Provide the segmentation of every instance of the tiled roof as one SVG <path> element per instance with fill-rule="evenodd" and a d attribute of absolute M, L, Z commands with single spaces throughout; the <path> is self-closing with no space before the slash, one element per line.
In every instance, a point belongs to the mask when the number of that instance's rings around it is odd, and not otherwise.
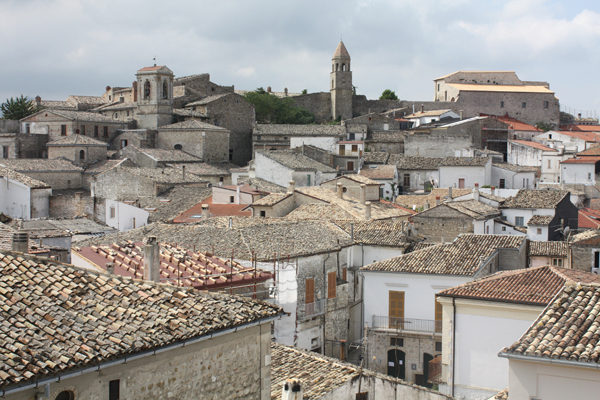
<path fill-rule="evenodd" d="M 178 115 L 184 117 L 207 118 L 208 118 L 208 115 L 204 113 L 190 109 L 173 109 L 173 113 L 174 115 Z"/>
<path fill-rule="evenodd" d="M 368 245 L 402 247 L 406 247 L 412 242 L 424 239 L 417 237 L 410 240 L 405 233 L 409 223 L 405 221 L 396 222 L 388 220 L 380 221 L 376 220 L 360 221 L 339 220 L 333 222 L 351 236 L 352 232 L 354 236 L 354 243 Z"/>
<path fill-rule="evenodd" d="M 557 131 L 558 133 L 571 137 L 589 142 L 599 142 L 600 140 L 600 134 L 593 132 L 578 131 L 574 131 L 560 130 L 562 131 Z"/>
<path fill-rule="evenodd" d="M 206 97 L 202 99 L 186 104 L 185 107 L 189 107 L 201 105 L 205 105 L 210 103 L 221 98 L 228 96 L 231 93 L 222 93 L 224 94 L 220 94 Z"/>
<path fill-rule="evenodd" d="M 372 132 L 371 137 L 366 141 L 371 142 L 380 142 L 387 143 L 392 142 L 399 143 L 403 143 L 406 135 L 406 131 L 396 130 L 398 131 L 376 131 Z"/>
<path fill-rule="evenodd" d="M 231 175 L 230 169 L 235 168 L 239 168 L 238 166 L 230 163 L 204 163 L 197 162 L 185 164 L 186 172 L 188 172 L 200 176 L 227 176 Z M 175 169 L 181 170 L 183 165 L 176 165 L 178 164 L 172 166 Z"/>
<path fill-rule="evenodd" d="M 412 246 L 412 251 L 417 251 L 425 249 L 436 245 L 435 243 L 421 242 L 414 244 L 413 248 Z"/>
<path fill-rule="evenodd" d="M 485 166 L 491 158 L 485 157 L 447 157 L 442 159 L 439 165 L 442 166 Z"/>
<path fill-rule="evenodd" d="M 204 122 L 199 121 L 195 119 L 192 119 L 184 121 L 159 127 L 158 129 L 159 131 L 164 130 L 211 130 L 228 131 L 227 129 L 214 125 Z"/>
<path fill-rule="evenodd" d="M 103 160 L 95 162 L 85 169 L 85 174 L 99 174 L 109 170 L 118 166 L 122 163 L 131 162 L 127 159 L 123 159 L 121 160 Z"/>
<path fill-rule="evenodd" d="M 509 142 L 515 144 L 529 147 L 544 151 L 549 151 L 558 152 L 558 150 L 554 149 L 537 142 L 524 140 L 509 140 Z"/>
<path fill-rule="evenodd" d="M 280 202 L 289 197 L 294 196 L 292 195 L 294 194 L 285 192 L 286 193 L 273 193 L 267 196 L 261 198 L 256 201 L 251 205 L 255 206 L 271 206 L 276 204 Z"/>
<path fill-rule="evenodd" d="M 132 148 L 142 153 L 147 155 L 156 161 L 161 162 L 198 162 L 201 160 L 199 158 L 192 155 L 181 150 L 169 149 L 145 148 L 138 148 L 134 146 L 130 145 Z M 186 171 L 189 171 L 188 166 L 186 166 Z"/>
<path fill-rule="evenodd" d="M 272 274 L 257 268 L 256 274 L 254 269 L 234 261 L 232 268 L 230 259 L 226 259 L 215 256 L 208 252 L 195 252 L 180 246 L 167 243 L 160 243 L 160 279 L 164 282 L 175 286 L 192 287 L 203 290 L 210 290 L 224 287 L 246 285 L 257 282 L 263 282 L 272 278 Z M 138 279 L 144 279 L 144 259 L 143 242 L 120 241 L 111 245 L 93 246 L 75 249 L 76 252 L 99 267 L 104 268 L 106 263 L 110 262 L 114 263 L 116 275 Z"/>
<path fill-rule="evenodd" d="M 316 353 L 271 342 L 271 400 L 282 400 L 282 388 L 285 381 L 291 378 L 299 379 L 303 384 L 303 398 L 307 400 L 328 399 L 333 397 L 329 396 L 337 389 L 343 386 L 352 384 L 363 378 L 376 378 L 393 385 L 406 386 L 405 392 L 399 391 L 406 394 L 402 398 L 420 399 L 431 398 L 447 398 L 444 395 L 422 386 L 418 386 L 403 380 L 367 369 Z"/>
<path fill-rule="evenodd" d="M 594 145 L 589 148 L 581 152 L 577 153 L 577 156 L 600 156 L 600 145 Z"/>
<path fill-rule="evenodd" d="M 253 134 L 258 135 L 270 135 L 293 136 L 346 136 L 347 132 L 345 126 L 337 125 L 305 125 L 283 124 L 256 124 L 254 130 Z"/>
<path fill-rule="evenodd" d="M 525 93 L 535 93 L 552 94 L 555 93 L 544 86 L 534 85 L 501 85 L 479 84 L 468 84 L 448 83 L 446 84 L 460 91 L 470 91 L 493 92 Z"/>
<path fill-rule="evenodd" d="M 183 175 L 181 171 L 171 168 L 152 168 L 130 167 L 121 166 L 120 170 L 140 178 L 146 178 L 158 183 L 169 183 L 173 184 L 196 183 L 206 182 L 206 180 L 193 174 L 186 174 L 185 180 L 183 179 Z"/>
<path fill-rule="evenodd" d="M 591 273 L 549 266 L 539 266 L 532 268 L 508 271 L 501 271 L 489 276 L 448 289 L 441 291 L 438 296 L 447 297 L 457 297 L 493 301 L 510 302 L 545 306 L 549 304 L 557 293 L 563 288 L 566 282 L 595 282 L 600 283 L 600 275 Z"/>
<path fill-rule="evenodd" d="M 498 116 L 483 114 L 479 114 L 482 116 L 486 116 L 490 118 L 495 119 L 508 124 L 508 128 L 517 131 L 533 131 L 541 133 L 542 131 L 536 127 L 532 125 L 523 122 L 511 117 L 507 116 Z"/>
<path fill-rule="evenodd" d="M 575 124 L 570 124 L 560 125 L 560 129 L 566 131 L 581 131 L 596 132 L 600 132 L 600 126 L 598 125 L 591 125 L 581 124 L 573 123 Z"/>
<path fill-rule="evenodd" d="M 3 317 L 0 323 L 0 358 L 8 362 L 0 362 L 0 388 L 6 388 L 130 355 L 256 321 L 281 314 L 282 310 L 274 305 L 233 296 L 201 293 L 171 286 L 94 273 L 74 267 L 34 258 L 1 254 L 0 273 L 0 307 Z"/>
<path fill-rule="evenodd" d="M 600 340 L 598 340 L 598 328 L 600 324 L 600 286 L 596 284 L 578 284 L 568 283 L 564 288 L 517 342 L 501 350 L 500 356 L 520 355 L 544 360 L 565 360 L 590 364 L 600 364 Z"/>
<path fill-rule="evenodd" d="M 587 156 L 583 157 L 576 157 L 569 159 L 561 161 L 560 164 L 594 164 L 600 161 L 600 156 Z"/>
<path fill-rule="evenodd" d="M 359 200 L 347 195 L 342 198 L 344 199 L 339 199 L 335 190 L 327 187 L 303 187 L 296 188 L 296 192 L 309 196 L 327 203 L 337 205 L 356 219 L 363 220 L 365 216 L 365 211 L 366 205 L 361 204 Z M 371 202 L 371 219 L 385 219 L 397 217 L 403 217 L 413 215 L 413 212 L 406 209 L 405 208 L 383 200 Z"/>
<path fill-rule="evenodd" d="M 450 109 L 444 109 L 440 110 L 432 110 L 428 111 L 418 112 L 408 115 L 403 116 L 404 119 L 411 119 L 425 117 L 430 117 L 439 116 L 441 115 L 453 111 Z"/>
<path fill-rule="evenodd" d="M 85 104 L 96 105 L 105 104 L 107 101 L 107 99 L 101 96 L 95 96 L 75 95 L 70 95 L 67 99 L 67 101 L 76 103 L 77 104 Z"/>
<path fill-rule="evenodd" d="M 245 217 L 232 217 L 233 228 L 229 228 L 229 217 L 216 217 L 194 224 L 173 224 L 153 223 L 137 229 L 118 233 L 119 239 L 116 234 L 107 235 L 79 244 L 84 247 L 88 244 L 105 244 L 109 245 L 118 240 L 131 240 L 135 242 L 143 242 L 148 235 L 156 236 L 159 241 L 173 243 L 200 251 L 208 251 L 220 257 L 230 258 L 234 249 L 234 259 L 250 260 L 254 257 L 260 260 L 271 260 L 284 257 L 302 257 L 326 252 L 337 251 L 350 244 L 350 236 L 332 223 L 321 221 L 299 221 L 295 220 Z"/>
<path fill-rule="evenodd" d="M 276 150 L 272 151 L 268 150 L 257 150 L 256 152 L 275 161 L 280 164 L 296 171 L 318 171 L 326 173 L 333 173 L 337 172 L 335 169 L 301 154 L 296 153 L 290 150 Z"/>
<path fill-rule="evenodd" d="M 49 142 L 46 146 L 91 146 L 108 147 L 108 143 L 91 138 L 87 136 L 78 134 L 73 134 L 60 139 Z"/>
<path fill-rule="evenodd" d="M 567 253 L 568 247 L 566 242 L 558 241 L 531 241 L 529 245 L 529 256 L 549 256 L 566 257 Z"/>
<path fill-rule="evenodd" d="M 384 152 L 365 152 L 363 153 L 364 163 L 367 164 L 385 164 L 387 163 L 390 156 L 390 153 Z"/>
<path fill-rule="evenodd" d="M 36 179 L 30 177 L 26 175 L 15 171 L 8 168 L 4 168 L 0 167 L 0 177 L 7 177 L 11 180 L 16 181 L 32 189 L 51 188 L 51 185 Z"/>
<path fill-rule="evenodd" d="M 376 168 L 371 168 L 369 165 L 360 170 L 359 175 L 372 179 L 394 179 L 396 168 L 394 165 L 376 165 Z"/>
<path fill-rule="evenodd" d="M 212 217 L 235 216 L 240 217 L 252 217 L 252 210 L 250 209 L 248 204 L 229 204 L 213 203 L 213 196 L 210 196 L 199 203 L 180 213 L 177 217 L 173 219 L 173 223 L 194 223 L 202 220 L 202 205 L 209 205 L 209 216 Z"/>
<path fill-rule="evenodd" d="M 288 190 L 285 187 L 272 183 L 260 178 L 238 177 L 237 182 L 256 189 L 258 190 L 265 191 L 272 193 L 284 193 Z"/>
<path fill-rule="evenodd" d="M 462 200 L 460 201 L 454 201 L 442 203 L 442 204 L 469 216 L 476 219 L 487 219 L 496 216 L 501 215 L 497 208 L 493 207 L 481 202 L 474 200 Z"/>
<path fill-rule="evenodd" d="M 70 120 L 76 120 L 80 122 L 92 122 L 113 123 L 117 123 L 123 125 L 125 124 L 121 121 L 117 121 L 103 115 L 97 113 L 81 111 L 55 110 L 50 110 L 50 112 L 63 117 Z"/>
<path fill-rule="evenodd" d="M 347 175 L 343 175 L 326 182 L 336 181 L 345 178 L 349 179 L 358 183 L 359 183 L 367 185 L 382 186 L 380 185 L 382 184 L 368 177 L 361 174 L 351 174 Z"/>
<path fill-rule="evenodd" d="M 68 161 L 61 159 L 2 159 L 0 162 L 1 165 L 18 172 L 25 173 L 31 171 L 40 172 L 44 172 L 48 171 L 53 172 L 80 172 L 84 170 Z"/>
<path fill-rule="evenodd" d="M 444 202 L 446 197 L 448 196 L 449 190 L 446 188 L 435 188 L 427 195 L 403 195 L 397 196 L 396 201 L 397 204 L 410 208 L 412 208 L 414 204 L 418 207 L 422 206 L 426 202 L 428 202 L 430 206 L 434 206 L 436 203 L 436 197 L 440 196 L 440 201 Z M 458 189 L 452 188 L 452 198 L 454 198 L 469 194 L 473 191 L 470 189 Z"/>
<path fill-rule="evenodd" d="M 350 58 L 350 56 L 342 40 L 340 42 L 334 52 L 333 58 Z"/>
<path fill-rule="evenodd" d="M 485 235 L 461 234 L 451 244 L 441 244 L 378 262 L 362 267 L 360 270 L 411 273 L 434 274 L 472 276 L 482 265 L 482 260 L 487 260 L 498 248 L 511 248 L 516 249 L 520 248 L 526 238 L 521 236 L 507 235 Z"/>
<path fill-rule="evenodd" d="M 521 189 L 516 195 L 508 198 L 499 208 L 535 208 L 546 209 L 555 208 L 565 197 L 569 195 L 569 191 L 563 191 L 539 189 L 535 190 Z"/>
<path fill-rule="evenodd" d="M 528 226 L 548 226 L 554 217 L 555 216 L 543 215 L 533 215 L 529 220 L 527 223 Z"/>
<path fill-rule="evenodd" d="M 138 108 L 137 107 L 137 103 L 135 102 L 124 102 L 116 101 L 109 104 L 108 104 L 97 107 L 92 110 L 95 111 L 100 112 L 111 111 L 130 110 Z M 130 117 L 133 118 L 133 115 Z"/>
<path fill-rule="evenodd" d="M 14 228 L 0 222 L 0 251 L 11 251 L 12 249 L 13 234 L 17 232 L 17 229 Z M 40 246 L 35 242 L 29 239 L 29 250 L 37 250 Z"/>
<path fill-rule="evenodd" d="M 284 217 L 288 219 L 300 220 L 304 219 L 323 220 L 331 221 L 349 219 L 354 219 L 355 217 L 347 212 L 337 205 L 324 203 L 314 203 L 310 204 L 303 204 Z"/>
<path fill-rule="evenodd" d="M 493 163 L 492 166 L 495 167 L 504 169 L 515 172 L 536 172 L 541 169 L 539 168 L 541 167 L 527 166 L 522 166 L 504 162 L 500 163 Z"/>
<path fill-rule="evenodd" d="M 590 229 L 585 231 L 584 231 L 575 235 L 571 237 L 571 244 L 584 245 L 593 244 L 591 245 L 600 244 L 600 230 L 594 229 Z"/>
<path fill-rule="evenodd" d="M 492 200 L 496 202 L 500 203 L 504 202 L 505 198 L 504 197 L 496 196 L 495 195 L 483 192 L 480 192 L 479 196 L 487 199 Z"/>
<path fill-rule="evenodd" d="M 149 217 L 148 222 L 170 222 L 181 214 L 181 212 L 189 209 L 212 195 L 212 188 L 192 186 L 177 186 L 166 190 L 155 197 L 124 198 L 118 200 L 136 200 L 141 209 L 151 210 Z"/>
<path fill-rule="evenodd" d="M 443 159 L 443 158 L 430 157 L 410 156 L 406 156 L 398 154 L 391 154 L 388 159 L 387 164 L 394 164 L 398 166 L 398 170 L 438 170 L 439 166 Z"/>
<path fill-rule="evenodd" d="M 508 400 L 509 398 L 509 392 L 508 388 L 505 388 L 505 389 L 497 393 L 493 398 L 495 400 Z M 493 399 L 489 399 L 487 400 L 491 400 Z"/>
<path fill-rule="evenodd" d="M 75 110 L 76 106 L 66 101 L 48 100 L 42 100 L 40 105 L 45 109 L 54 110 Z"/>
<path fill-rule="evenodd" d="M 578 216 L 578 228 L 580 229 L 584 228 L 593 229 L 600 229 L 600 210 L 596 210 L 588 208 L 579 209 Z"/>

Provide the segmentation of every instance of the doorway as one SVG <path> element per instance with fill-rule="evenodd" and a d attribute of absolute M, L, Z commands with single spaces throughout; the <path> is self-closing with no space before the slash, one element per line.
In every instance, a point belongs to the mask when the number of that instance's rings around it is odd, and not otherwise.
<path fill-rule="evenodd" d="M 402 350 L 393 349 L 388 351 L 388 363 L 387 374 L 396 378 L 405 380 L 405 354 Z"/>

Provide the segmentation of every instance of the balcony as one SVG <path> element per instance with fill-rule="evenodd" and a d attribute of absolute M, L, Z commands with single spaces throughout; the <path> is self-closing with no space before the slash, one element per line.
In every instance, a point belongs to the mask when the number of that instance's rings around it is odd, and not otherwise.
<path fill-rule="evenodd" d="M 298 304 L 297 311 L 298 319 L 302 320 L 311 318 L 325 313 L 327 304 L 327 299 L 322 299 L 324 300 L 320 300 L 310 303 Z"/>
<path fill-rule="evenodd" d="M 428 381 L 431 383 L 444 383 L 442 376 L 442 356 L 440 355 L 428 362 L 429 368 L 429 374 Z"/>
<path fill-rule="evenodd" d="M 442 333 L 442 321 L 441 321 L 407 318 L 403 318 L 383 316 L 373 316 L 372 329 L 385 329 L 401 331 L 423 332 L 430 333 Z"/>

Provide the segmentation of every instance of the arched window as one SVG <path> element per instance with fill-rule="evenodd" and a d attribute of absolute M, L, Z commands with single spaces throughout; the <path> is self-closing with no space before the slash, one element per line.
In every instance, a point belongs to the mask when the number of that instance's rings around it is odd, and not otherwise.
<path fill-rule="evenodd" d="M 182 145 L 180 144 L 176 144 L 174 147 L 175 150 L 182 150 Z"/>
<path fill-rule="evenodd" d="M 68 390 L 60 392 L 56 397 L 55 400 L 74 400 L 75 397 L 73 392 Z"/>
<path fill-rule="evenodd" d="M 342 71 L 345 71 L 345 63 L 342 63 Z"/>
<path fill-rule="evenodd" d="M 336 63 L 336 71 L 339 71 L 339 63 Z"/>
<path fill-rule="evenodd" d="M 149 80 L 146 80 L 144 86 L 144 99 L 150 99 L 151 86 Z"/>
<path fill-rule="evenodd" d="M 168 93 L 168 84 L 166 80 L 163 83 L 163 99 L 167 99 L 169 98 Z"/>
<path fill-rule="evenodd" d="M 85 158 L 85 152 L 84 150 L 80 150 L 79 155 L 80 160 L 84 160 Z"/>

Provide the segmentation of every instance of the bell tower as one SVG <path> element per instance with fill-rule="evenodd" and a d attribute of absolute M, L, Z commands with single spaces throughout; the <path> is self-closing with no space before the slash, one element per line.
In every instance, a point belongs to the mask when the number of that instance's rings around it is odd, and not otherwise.
<path fill-rule="evenodd" d="M 165 66 L 154 66 L 143 68 L 137 71 L 137 113 L 136 117 L 139 128 L 151 129 L 154 130 L 161 126 L 167 125 L 172 123 L 173 98 L 173 81 L 174 75 L 172 71 Z"/>
<path fill-rule="evenodd" d="M 352 83 L 352 73 L 350 69 L 350 56 L 343 42 L 341 40 L 334 53 L 332 60 L 332 71 L 330 74 L 330 86 L 331 100 L 332 118 L 335 119 L 340 116 L 342 120 L 353 118 L 352 105 L 353 88 Z"/>

